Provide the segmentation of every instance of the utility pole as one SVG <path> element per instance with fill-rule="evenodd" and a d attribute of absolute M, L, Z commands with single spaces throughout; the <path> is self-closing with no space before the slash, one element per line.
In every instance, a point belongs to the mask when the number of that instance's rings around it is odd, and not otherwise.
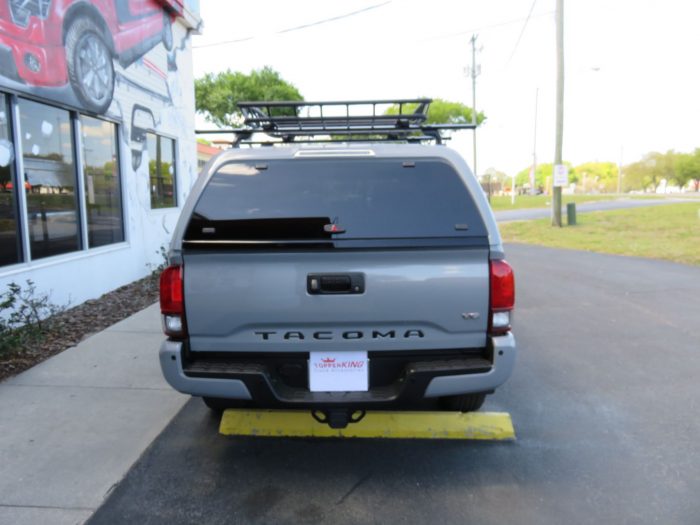
<path fill-rule="evenodd" d="M 563 0 L 557 0 L 556 5 L 556 33 L 557 55 L 557 89 L 556 112 L 556 133 L 555 156 L 554 163 L 555 167 L 562 164 L 563 126 L 564 76 L 564 25 Z M 562 190 L 561 186 L 553 186 L 552 213 L 552 226 L 562 227 Z"/>
<path fill-rule="evenodd" d="M 532 176 L 530 182 L 531 186 L 530 191 L 531 196 L 536 194 L 535 182 L 536 178 L 537 158 L 536 154 L 537 138 L 537 129 L 538 109 L 539 87 L 536 88 L 535 106 L 534 119 L 533 142 L 533 155 Z"/>
<path fill-rule="evenodd" d="M 470 40 L 471 41 L 472 61 L 471 69 L 472 89 L 472 124 L 474 125 L 473 134 L 473 168 L 474 174 L 478 179 L 477 162 L 477 142 L 476 131 L 477 121 L 476 98 L 476 78 L 480 72 L 476 62 L 476 45 L 477 35 L 473 34 Z M 491 192 L 490 181 L 489 179 L 488 188 L 488 194 L 487 192 L 489 203 L 491 199 Z"/>
<path fill-rule="evenodd" d="M 618 173 L 617 190 L 617 194 L 621 194 L 622 192 L 622 188 L 623 166 L 623 146 L 621 146 L 620 149 L 620 155 L 618 167 Z"/>

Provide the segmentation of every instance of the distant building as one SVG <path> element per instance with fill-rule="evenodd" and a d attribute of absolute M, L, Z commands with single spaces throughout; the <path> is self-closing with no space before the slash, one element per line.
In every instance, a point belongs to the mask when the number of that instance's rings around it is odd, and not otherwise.
<path fill-rule="evenodd" d="M 190 35 L 200 27 L 197 0 L 75 0 L 27 2 L 0 0 L 0 294 L 10 282 L 35 281 L 39 292 L 52 292 L 51 301 L 57 304 L 77 304 L 148 274 L 149 268 L 163 261 L 158 248 L 169 241 L 183 202 L 196 177 L 197 159 L 194 144 L 194 95 Z"/>
<path fill-rule="evenodd" d="M 220 148 L 202 143 L 197 141 L 197 168 L 199 172 L 210 159 L 222 151 Z"/>

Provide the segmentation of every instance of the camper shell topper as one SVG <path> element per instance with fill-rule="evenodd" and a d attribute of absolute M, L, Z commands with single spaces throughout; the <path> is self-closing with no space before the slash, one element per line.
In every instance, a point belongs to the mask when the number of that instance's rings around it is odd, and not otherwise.
<path fill-rule="evenodd" d="M 338 428 L 360 419 L 366 409 L 418 409 L 440 405 L 455 410 L 478 410 L 486 396 L 510 377 L 515 362 L 515 341 L 511 329 L 514 289 L 513 271 L 507 263 L 494 217 L 478 182 L 459 154 L 443 145 L 449 131 L 474 128 L 471 123 L 426 124 L 429 98 L 393 101 L 331 102 L 248 102 L 238 104 L 244 117 L 242 128 L 217 131 L 228 136 L 233 147 L 209 161 L 187 199 L 171 243 L 169 266 L 161 276 L 161 308 L 166 336 L 159 353 L 165 378 L 177 390 L 201 397 L 212 409 L 245 406 L 309 409 L 317 418 Z"/>

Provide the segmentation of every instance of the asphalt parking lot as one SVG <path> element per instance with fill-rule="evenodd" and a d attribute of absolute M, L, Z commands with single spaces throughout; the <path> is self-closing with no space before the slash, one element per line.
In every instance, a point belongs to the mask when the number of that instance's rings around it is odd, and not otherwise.
<path fill-rule="evenodd" d="M 197 398 L 190 401 L 152 444 L 89 522 L 93 524 L 268 523 L 475 523 L 492 524 L 631 523 L 700 524 L 700 422 L 697 417 L 700 388 L 700 269 L 666 262 L 510 244 L 506 252 L 517 273 L 517 307 L 515 329 L 520 354 L 513 378 L 489 399 L 483 409 L 511 412 L 518 438 L 516 442 L 492 443 L 432 441 L 332 440 L 221 437 L 217 433 L 218 422 Z"/>

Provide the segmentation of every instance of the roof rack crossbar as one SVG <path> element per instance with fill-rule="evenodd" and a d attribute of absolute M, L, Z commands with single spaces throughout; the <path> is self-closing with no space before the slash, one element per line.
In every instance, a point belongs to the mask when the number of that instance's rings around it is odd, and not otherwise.
<path fill-rule="evenodd" d="M 341 142 L 346 143 L 367 143 L 367 138 L 355 138 L 351 137 L 340 141 L 336 139 L 326 138 L 328 139 L 317 139 L 305 141 L 295 140 L 295 143 L 316 144 L 322 144 L 337 143 Z M 434 141 L 435 137 L 427 135 L 419 135 L 406 138 L 382 139 L 382 142 L 387 143 L 419 143 L 427 141 Z M 240 141 L 231 141 L 230 144 L 239 146 L 248 145 L 273 146 L 280 143 L 280 142 L 257 140 L 242 140 Z"/>
<path fill-rule="evenodd" d="M 199 130 L 195 133 L 234 133 L 233 144 L 267 144 L 263 142 L 250 140 L 255 133 L 262 133 L 285 142 L 325 142 L 352 141 L 356 137 L 367 136 L 360 140 L 419 142 L 428 140 L 440 143 L 450 137 L 443 137 L 441 131 L 473 129 L 477 126 L 469 123 L 426 124 L 427 114 L 432 100 L 427 98 L 410 99 L 318 102 L 294 101 L 260 101 L 238 102 L 243 118 L 243 127 L 226 130 Z"/>
<path fill-rule="evenodd" d="M 406 121 L 414 123 L 424 122 L 427 117 L 427 109 L 431 99 L 411 99 L 394 101 L 355 101 L 321 102 L 280 101 L 270 102 L 239 102 L 238 106 L 243 115 L 245 124 L 254 127 L 273 127 L 281 123 L 292 124 L 302 130 L 306 120 L 316 120 L 323 124 L 329 121 L 344 121 L 349 126 L 351 121 L 359 119 L 364 120 Z M 398 107 L 398 112 L 394 114 L 383 114 L 378 115 L 377 106 Z M 371 114 L 361 113 L 367 106 L 371 107 Z M 410 105 L 414 105 L 416 109 L 410 110 Z M 307 116 L 300 115 L 304 109 Z"/>
<path fill-rule="evenodd" d="M 419 128 L 401 129 L 382 129 L 371 127 L 357 127 L 353 128 L 333 129 L 320 130 L 308 129 L 298 130 L 300 129 L 291 129 L 272 132 L 266 132 L 266 134 L 274 137 L 297 136 L 307 136 L 330 135 L 336 136 L 363 135 L 408 135 L 423 131 Z"/>
<path fill-rule="evenodd" d="M 353 106 L 360 105 L 390 105 L 413 104 L 429 104 L 433 100 L 429 98 L 417 98 L 413 99 L 390 99 L 368 100 L 361 101 L 355 100 L 325 101 L 242 101 L 237 104 L 240 108 L 247 107 L 258 107 L 262 106 L 269 107 L 290 107 L 295 106 L 299 107 L 308 106 L 344 106 L 349 105 Z"/>
<path fill-rule="evenodd" d="M 418 117 L 406 117 L 402 115 L 381 115 L 359 116 L 349 115 L 347 116 L 339 116 L 313 117 L 309 116 L 305 117 L 286 116 L 272 117 L 250 117 L 245 120 L 245 124 L 262 124 L 270 122 L 278 124 L 291 124 L 302 125 L 307 122 L 317 122 L 321 123 L 337 121 L 346 123 L 348 125 L 355 121 L 390 122 L 395 122 L 400 121 L 404 122 L 415 121 L 424 121 L 425 117 L 422 116 Z"/>

